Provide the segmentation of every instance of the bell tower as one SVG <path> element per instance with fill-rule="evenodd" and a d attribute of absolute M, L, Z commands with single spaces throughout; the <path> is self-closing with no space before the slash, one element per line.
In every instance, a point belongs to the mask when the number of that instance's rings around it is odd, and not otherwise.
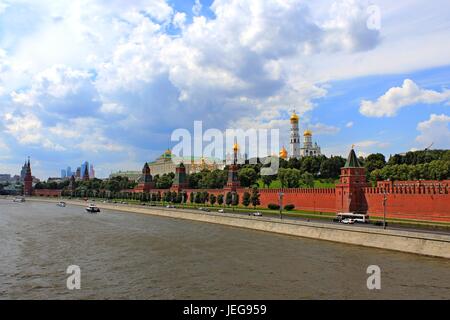
<path fill-rule="evenodd" d="M 341 169 L 340 180 L 336 187 L 336 208 L 337 212 L 344 212 L 342 213 L 352 212 L 365 213 L 367 210 L 367 206 L 364 195 L 363 188 L 368 186 L 366 179 L 365 168 L 360 164 L 352 146 L 352 148 L 345 164 Z"/>
<path fill-rule="evenodd" d="M 300 158 L 300 145 L 299 124 L 299 119 L 298 115 L 294 111 L 290 118 L 291 127 L 290 138 L 290 152 L 289 157 L 292 158 L 296 158 L 296 159 Z"/>

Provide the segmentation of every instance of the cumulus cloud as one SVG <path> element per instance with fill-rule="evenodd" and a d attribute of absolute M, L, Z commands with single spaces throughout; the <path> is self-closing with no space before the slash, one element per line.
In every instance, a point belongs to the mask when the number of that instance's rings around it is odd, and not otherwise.
<path fill-rule="evenodd" d="M 22 106 L 39 108 L 42 111 L 57 113 L 61 116 L 72 116 L 81 115 L 94 112 L 99 105 L 98 101 L 96 101 L 97 96 L 97 92 L 91 81 L 91 74 L 83 70 L 76 70 L 63 65 L 55 65 L 39 73 L 33 78 L 30 89 L 19 91 L 12 91 L 11 98 L 14 103 Z"/>
<path fill-rule="evenodd" d="M 66 149 L 64 147 L 51 141 L 42 131 L 42 124 L 38 117 L 31 113 L 20 115 L 14 115 L 10 113 L 4 114 L 4 120 L 5 132 L 15 137 L 17 141 L 21 144 L 28 145 L 41 146 L 48 149 L 59 151 L 63 151 Z"/>
<path fill-rule="evenodd" d="M 345 126 L 347 127 L 345 128 L 349 128 L 353 127 L 354 123 L 355 122 L 349 121 L 351 122 L 347 122 Z"/>
<path fill-rule="evenodd" d="M 369 117 L 381 117 L 385 116 L 390 117 L 395 116 L 401 108 L 421 103 L 426 104 L 433 104 L 445 102 L 450 100 L 450 90 L 444 90 L 441 92 L 430 90 L 422 89 L 413 81 L 409 79 L 405 79 L 401 87 L 394 87 L 389 89 L 385 94 L 381 96 L 375 101 L 363 100 L 360 106 L 360 113 Z"/>
<path fill-rule="evenodd" d="M 192 8 L 192 11 L 194 15 L 198 16 L 200 13 L 202 8 L 202 4 L 201 4 L 200 0 L 195 0 L 195 2 Z"/>
<path fill-rule="evenodd" d="M 429 119 L 419 123 L 418 122 L 417 129 L 420 133 L 420 135 L 416 137 L 416 142 L 423 148 L 429 147 L 432 143 L 434 149 L 435 148 L 450 149 L 450 116 L 443 114 L 438 115 L 436 114 L 431 114 Z"/>

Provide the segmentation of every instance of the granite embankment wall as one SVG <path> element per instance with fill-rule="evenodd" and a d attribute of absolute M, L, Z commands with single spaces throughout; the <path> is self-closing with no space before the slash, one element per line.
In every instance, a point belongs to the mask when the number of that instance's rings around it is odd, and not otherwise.
<path fill-rule="evenodd" d="M 337 225 L 316 222 L 288 221 L 281 221 L 275 218 L 238 216 L 231 214 L 207 213 L 191 210 L 177 209 L 153 208 L 125 205 L 98 204 L 99 208 L 127 212 L 138 213 L 204 222 L 282 234 L 330 241 L 377 248 L 446 258 L 450 258 L 450 236 L 445 235 L 393 230 L 383 230 L 365 227 Z M 66 201 L 70 204 L 84 206 L 86 202 L 76 201 Z M 34 201 L 52 201 L 42 198 L 33 198 Z"/>

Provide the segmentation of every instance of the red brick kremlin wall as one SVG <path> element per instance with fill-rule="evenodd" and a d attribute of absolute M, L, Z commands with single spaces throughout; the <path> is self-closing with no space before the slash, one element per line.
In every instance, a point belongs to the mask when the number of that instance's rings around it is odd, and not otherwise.
<path fill-rule="evenodd" d="M 420 188 L 404 187 L 395 187 L 387 191 L 386 198 L 386 207 L 387 217 L 391 218 L 408 219 L 437 221 L 450 222 L 450 188 L 446 186 L 442 188 L 434 188 L 424 187 Z M 369 216 L 383 216 L 384 209 L 383 204 L 384 193 L 382 188 L 364 188 L 364 197 L 367 204 Z"/>
<path fill-rule="evenodd" d="M 386 205 L 387 218 L 411 219 L 450 222 L 450 185 L 437 181 L 433 182 L 442 188 L 422 187 L 394 187 L 388 190 Z M 312 188 L 308 189 L 298 188 L 291 189 L 259 189 L 261 205 L 259 206 L 266 208 L 271 203 L 278 204 L 278 193 L 283 191 L 283 206 L 287 204 L 293 204 L 297 210 L 336 213 L 336 189 L 332 188 Z M 374 188 L 364 188 L 362 199 L 365 203 L 369 216 L 383 216 L 383 188 L 376 187 Z M 229 191 L 221 189 L 184 189 L 189 198 L 191 192 L 199 192 L 206 191 L 210 194 L 225 194 Z M 238 188 L 237 191 L 241 203 L 244 191 L 251 192 L 251 189 Z M 168 190 L 158 190 L 162 193 Z M 408 186 L 408 181 L 403 183 Z"/>
<path fill-rule="evenodd" d="M 284 193 L 283 200 L 283 206 L 287 204 L 293 204 L 298 209 L 307 211 L 324 212 L 335 212 L 335 189 L 330 188 L 316 189 L 307 189 L 294 188 L 290 189 L 259 189 L 261 205 L 259 206 L 266 208 L 268 204 L 279 204 L 278 195 L 279 191 Z M 230 190 L 218 189 L 183 189 L 187 194 L 188 199 L 190 199 L 190 193 L 206 191 L 210 194 L 218 195 L 221 194 L 225 195 Z M 248 192 L 251 193 L 251 189 L 240 188 L 236 190 L 239 196 L 239 203 L 242 201 L 244 192 Z"/>

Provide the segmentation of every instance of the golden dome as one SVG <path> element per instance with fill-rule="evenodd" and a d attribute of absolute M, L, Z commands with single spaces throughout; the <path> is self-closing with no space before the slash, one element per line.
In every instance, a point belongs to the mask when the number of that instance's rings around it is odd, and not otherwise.
<path fill-rule="evenodd" d="M 290 121 L 293 122 L 297 122 L 299 121 L 299 117 L 294 111 L 290 118 Z"/>
<path fill-rule="evenodd" d="M 238 151 L 239 147 L 240 146 L 236 143 L 234 143 L 233 148 L 234 151 Z"/>
<path fill-rule="evenodd" d="M 312 136 L 312 131 L 308 129 L 309 130 L 305 130 L 303 135 L 306 136 Z"/>
<path fill-rule="evenodd" d="M 287 151 L 284 146 L 283 146 L 279 153 L 279 157 L 283 159 L 286 159 L 288 154 Z"/>

